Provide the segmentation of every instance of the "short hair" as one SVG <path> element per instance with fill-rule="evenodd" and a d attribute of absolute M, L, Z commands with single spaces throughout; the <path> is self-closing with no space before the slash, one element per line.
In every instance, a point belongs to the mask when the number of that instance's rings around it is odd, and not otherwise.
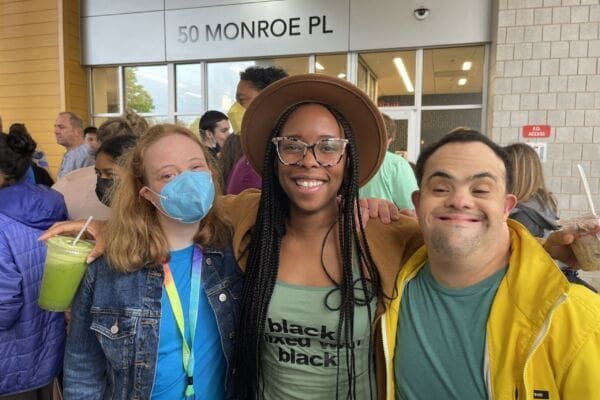
<path fill-rule="evenodd" d="M 103 122 L 99 127 L 97 131 L 97 138 L 101 143 L 110 139 L 111 138 L 122 135 L 135 135 L 135 134 L 128 121 L 120 116 L 115 118 L 111 118 Z"/>
<path fill-rule="evenodd" d="M 8 134 L 0 133 L 0 172 L 3 176 L 5 180 L 4 187 L 13 184 L 21 180 L 32 163 L 32 156 L 36 148 L 36 144 L 27 131 L 24 124 L 12 124 Z"/>
<path fill-rule="evenodd" d="M 519 203 L 526 202 L 536 197 L 545 205 L 552 209 L 555 213 L 557 210 L 557 204 L 551 193 L 547 190 L 544 179 L 541 162 L 537 153 L 532 147 L 524 143 L 514 143 L 504 147 L 510 161 L 513 174 L 513 180 L 510 192 L 516 196 Z"/>
<path fill-rule="evenodd" d="M 240 73 L 240 80 L 249 81 L 255 89 L 259 91 L 262 90 L 272 83 L 288 76 L 286 71 L 278 67 L 264 67 L 252 66 L 241 72 Z"/>
<path fill-rule="evenodd" d="M 97 132 L 97 128 L 94 126 L 88 126 L 83 130 L 84 134 L 84 136 L 89 133 L 94 134 L 98 133 Z"/>
<path fill-rule="evenodd" d="M 123 155 L 127 153 L 127 151 L 134 147 L 138 139 L 139 138 L 132 134 L 126 134 L 113 137 L 107 140 L 102 142 L 100 146 L 96 152 L 96 158 L 100 153 L 105 154 L 112 158 L 116 163 L 120 164 Z"/>
<path fill-rule="evenodd" d="M 78 129 L 83 131 L 83 119 L 77 114 L 73 112 L 66 111 L 64 112 L 60 112 L 59 115 L 67 115 L 69 118 L 70 123 L 73 128 Z"/>
<path fill-rule="evenodd" d="M 415 174 L 420 189 L 422 181 L 426 162 L 436 151 L 445 145 L 453 143 L 467 143 L 478 142 L 483 144 L 490 148 L 494 153 L 504 164 L 505 170 L 506 191 L 509 192 L 512 187 L 512 182 L 513 178 L 512 167 L 508 156 L 505 150 L 499 145 L 494 142 L 489 138 L 481 133 L 472 129 L 459 127 L 453 130 L 444 136 L 439 140 L 426 147 L 421 153 L 416 163 Z"/>
<path fill-rule="evenodd" d="M 199 130 L 204 139 L 206 135 L 205 131 L 207 130 L 214 131 L 218 123 L 223 120 L 228 120 L 228 116 L 219 111 L 210 110 L 205 113 L 201 116 L 199 123 Z"/>
<path fill-rule="evenodd" d="M 382 113 L 382 117 L 383 117 L 386 129 L 387 135 L 387 139 L 396 139 L 397 132 L 397 128 L 396 123 L 390 116 L 384 113 Z"/>

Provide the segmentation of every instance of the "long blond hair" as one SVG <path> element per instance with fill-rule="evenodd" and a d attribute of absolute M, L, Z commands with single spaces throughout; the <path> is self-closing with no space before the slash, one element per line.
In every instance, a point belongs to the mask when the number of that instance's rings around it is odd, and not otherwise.
<path fill-rule="evenodd" d="M 112 215 L 107 226 L 107 248 L 106 255 L 110 265 L 121 272 L 132 272 L 141 268 L 148 263 L 155 264 L 168 260 L 169 249 L 166 237 L 159 224 L 158 213 L 154 205 L 139 195 L 139 191 L 147 184 L 145 176 L 144 154 L 147 148 L 166 136 L 177 134 L 190 138 L 201 147 L 214 177 L 215 193 L 220 193 L 217 176 L 217 169 L 199 138 L 186 128 L 170 124 L 158 124 L 149 129 L 128 154 L 123 171 L 116 183 L 112 201 Z M 231 229 L 221 214 L 218 195 L 216 196 L 211 211 L 201 222 L 194 241 L 204 247 L 223 248 L 231 243 Z"/>
<path fill-rule="evenodd" d="M 519 203 L 525 202 L 537 197 L 538 200 L 555 212 L 557 211 L 557 205 L 556 201 L 552 195 L 547 189 L 545 183 L 541 163 L 538 155 L 532 147 L 523 143 L 514 143 L 504 148 L 508 155 L 512 166 L 513 174 L 513 179 L 511 191 L 517 198 Z"/>

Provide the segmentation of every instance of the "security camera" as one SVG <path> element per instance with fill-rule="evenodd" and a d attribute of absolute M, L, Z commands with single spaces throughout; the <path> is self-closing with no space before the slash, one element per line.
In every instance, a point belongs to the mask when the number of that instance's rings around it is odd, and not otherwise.
<path fill-rule="evenodd" d="M 430 9 L 425 7 L 420 7 L 414 10 L 414 15 L 417 20 L 422 20 L 427 19 L 430 13 Z"/>

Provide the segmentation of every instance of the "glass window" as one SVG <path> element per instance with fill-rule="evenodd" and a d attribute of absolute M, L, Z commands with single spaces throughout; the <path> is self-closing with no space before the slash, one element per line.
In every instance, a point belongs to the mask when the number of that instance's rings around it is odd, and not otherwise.
<path fill-rule="evenodd" d="M 241 61 L 210 63 L 207 66 L 208 104 L 208 109 L 226 112 L 235 101 L 235 96 L 240 73 L 250 66 L 268 67 L 273 66 L 282 68 L 290 75 L 294 75 L 308 73 L 308 57 L 287 57 L 283 58 L 262 59 L 254 61 Z"/>
<path fill-rule="evenodd" d="M 470 47 L 427 49 L 423 51 L 423 90 L 422 105 L 433 105 L 482 104 L 482 98 L 484 67 L 484 46 L 472 46 Z"/>
<path fill-rule="evenodd" d="M 392 127 L 386 126 L 388 129 L 388 137 L 393 140 L 388 147 L 388 150 L 393 152 L 399 154 L 405 155 L 407 151 L 408 137 L 408 120 L 404 119 L 393 119 L 395 129 L 391 130 Z"/>
<path fill-rule="evenodd" d="M 125 98 L 126 100 L 126 108 L 139 113 L 145 113 L 168 114 L 168 73 L 166 64 L 159 66 L 150 66 L 124 67 Z"/>
<path fill-rule="evenodd" d="M 201 64 L 180 64 L 176 66 L 176 111 L 179 113 L 200 113 L 203 109 L 203 99 L 201 81 Z"/>
<path fill-rule="evenodd" d="M 430 110 L 422 111 L 421 132 L 421 149 L 438 140 L 452 130 L 458 127 L 466 127 L 481 131 L 481 125 L 482 109 L 459 109 L 455 110 Z"/>
<path fill-rule="evenodd" d="M 322 74 L 337 77 L 341 79 L 347 79 L 347 59 L 346 54 L 335 54 L 331 55 L 316 55 L 315 70 L 316 74 Z"/>
<path fill-rule="evenodd" d="M 198 135 L 199 135 L 199 126 L 200 116 L 177 116 L 176 119 L 176 123 L 183 126 L 187 128 Z"/>
<path fill-rule="evenodd" d="M 358 84 L 381 107 L 400 106 L 409 106 L 414 105 L 415 61 L 415 51 L 397 51 L 393 52 L 367 53 L 359 53 Z M 361 64 L 364 69 L 361 73 Z"/>
<path fill-rule="evenodd" d="M 93 102 L 93 114 L 110 113 L 118 113 L 120 108 L 119 105 L 119 90 L 118 67 L 109 67 L 105 68 L 92 68 Z"/>

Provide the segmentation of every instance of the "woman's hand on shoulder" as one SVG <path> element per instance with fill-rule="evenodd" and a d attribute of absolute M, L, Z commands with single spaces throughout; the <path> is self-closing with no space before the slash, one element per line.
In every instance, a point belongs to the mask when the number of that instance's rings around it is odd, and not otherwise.
<path fill-rule="evenodd" d="M 96 220 L 92 220 L 86 229 L 83 236 L 86 239 L 90 239 L 95 240 L 95 246 L 87 258 L 87 263 L 90 263 L 103 254 L 106 249 L 105 233 L 106 221 Z M 51 237 L 59 235 L 70 236 L 76 236 L 83 227 L 86 222 L 85 220 L 75 220 L 60 222 L 54 224 L 40 236 L 39 240 L 47 240 Z"/>

